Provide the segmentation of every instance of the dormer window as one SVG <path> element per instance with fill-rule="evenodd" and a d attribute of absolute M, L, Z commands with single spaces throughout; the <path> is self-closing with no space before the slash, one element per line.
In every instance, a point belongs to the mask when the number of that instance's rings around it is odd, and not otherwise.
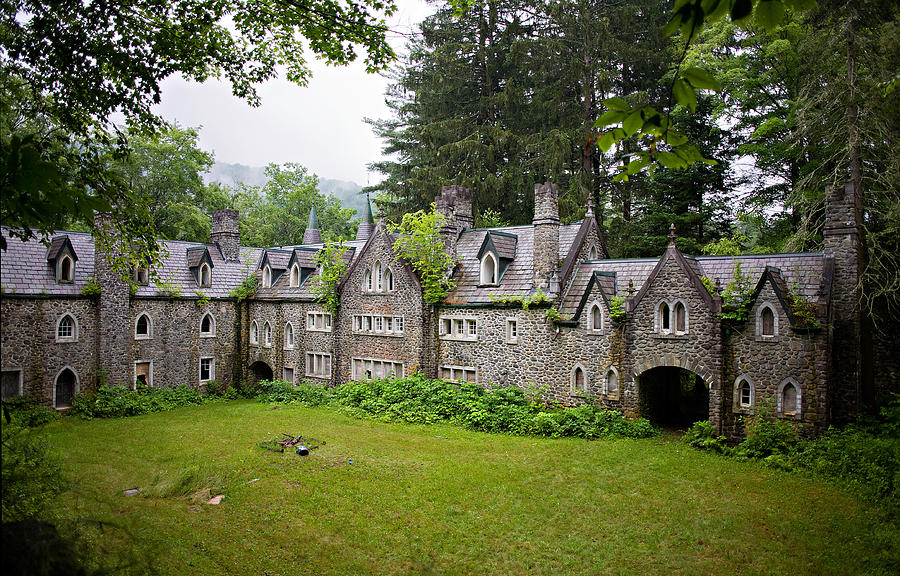
<path fill-rule="evenodd" d="M 58 260 L 57 271 L 57 279 L 58 283 L 72 283 L 74 280 L 74 261 L 70 256 L 64 255 Z"/>
<path fill-rule="evenodd" d="M 211 270 L 209 264 L 203 263 L 199 270 L 199 287 L 207 287 L 211 286 Z"/>
<path fill-rule="evenodd" d="M 290 287 L 294 288 L 299 287 L 300 283 L 300 267 L 296 263 L 291 267 L 290 278 Z"/>
<path fill-rule="evenodd" d="M 268 265 L 264 267 L 262 274 L 262 286 L 266 288 L 270 288 L 272 284 L 272 274 L 271 269 Z"/>
<path fill-rule="evenodd" d="M 483 257 L 481 263 L 479 284 L 484 285 L 498 285 L 499 269 L 498 262 L 495 256 L 491 253 L 486 253 Z"/>
<path fill-rule="evenodd" d="M 141 285 L 149 285 L 149 269 L 146 265 L 142 265 L 134 268 L 133 279 L 136 284 Z"/>

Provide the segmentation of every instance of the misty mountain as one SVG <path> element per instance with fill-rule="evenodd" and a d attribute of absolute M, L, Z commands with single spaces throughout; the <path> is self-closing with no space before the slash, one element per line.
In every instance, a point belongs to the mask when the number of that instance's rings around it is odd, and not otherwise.
<path fill-rule="evenodd" d="M 204 183 L 218 182 L 223 185 L 233 187 L 240 183 L 255 186 L 263 186 L 267 180 L 264 166 L 251 166 L 235 163 L 215 162 L 209 172 L 203 175 Z M 344 208 L 350 208 L 357 211 L 357 216 L 362 214 L 365 204 L 365 196 L 360 194 L 362 187 L 354 182 L 348 181 L 320 178 L 318 187 L 321 194 L 335 196 Z"/>

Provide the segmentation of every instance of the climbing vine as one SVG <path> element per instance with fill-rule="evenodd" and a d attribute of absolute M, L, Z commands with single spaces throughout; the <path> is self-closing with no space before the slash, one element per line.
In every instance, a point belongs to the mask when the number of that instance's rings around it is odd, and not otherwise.
<path fill-rule="evenodd" d="M 326 244 L 316 255 L 316 261 L 320 271 L 311 284 L 311 289 L 318 302 L 323 303 L 331 313 L 335 314 L 340 304 L 337 286 L 347 270 L 347 263 L 344 258 L 347 248 L 341 240 L 339 243 Z"/>
<path fill-rule="evenodd" d="M 720 315 L 721 319 L 737 322 L 743 322 L 747 320 L 749 316 L 752 303 L 751 298 L 753 291 L 753 286 L 750 276 L 743 273 L 740 262 L 735 260 L 733 271 L 733 280 L 727 284 L 722 294 L 722 298 L 723 306 Z"/>
<path fill-rule="evenodd" d="M 609 299 L 610 316 L 613 321 L 620 324 L 626 322 L 627 318 L 627 314 L 625 308 L 625 298 L 621 296 L 614 296 Z"/>
<path fill-rule="evenodd" d="M 243 279 L 241 283 L 232 290 L 229 294 L 230 297 L 235 298 L 240 302 L 253 296 L 257 289 L 258 283 L 255 273 L 250 273 Z"/>
<path fill-rule="evenodd" d="M 534 294 L 506 296 L 500 297 L 492 295 L 490 297 L 491 302 L 499 304 L 507 304 L 520 306 L 524 310 L 528 310 L 530 306 L 537 304 L 549 304 L 551 301 L 548 295 L 539 288 Z"/>
<path fill-rule="evenodd" d="M 386 230 L 390 234 L 399 234 L 393 245 L 393 250 L 396 256 L 407 261 L 419 277 L 424 290 L 423 299 L 433 305 L 442 301 L 455 286 L 448 274 L 453 265 L 453 260 L 446 250 L 440 230 L 445 223 L 442 215 L 435 210 L 435 206 L 432 202 L 430 211 L 421 210 L 417 212 L 404 214 L 400 224 L 389 223 Z"/>

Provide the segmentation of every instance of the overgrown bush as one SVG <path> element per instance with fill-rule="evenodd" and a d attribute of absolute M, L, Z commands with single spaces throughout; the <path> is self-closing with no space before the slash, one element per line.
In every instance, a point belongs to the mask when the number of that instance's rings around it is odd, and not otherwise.
<path fill-rule="evenodd" d="M 282 380 L 275 380 L 271 381 L 260 381 L 259 386 L 261 390 L 256 397 L 260 402 L 275 403 L 294 403 L 309 406 L 319 406 L 329 404 L 332 399 L 331 390 L 321 385 L 317 385 L 306 381 L 302 381 L 296 385 Z"/>
<path fill-rule="evenodd" d="M 3 423 L 2 428 L 2 485 L 2 518 L 4 524 L 38 517 L 47 503 L 62 491 L 62 480 L 60 466 L 55 456 L 50 453 L 44 442 L 31 431 L 15 424 Z"/>
<path fill-rule="evenodd" d="M 771 410 L 763 406 L 759 406 L 755 415 L 748 418 L 746 426 L 746 439 L 734 450 L 737 456 L 752 458 L 765 458 L 775 455 L 785 455 L 797 444 L 798 437 L 793 425 L 790 421 L 774 417 Z"/>
<path fill-rule="evenodd" d="M 27 428 L 39 426 L 55 420 L 59 419 L 59 413 L 52 409 L 34 402 L 25 396 L 19 396 L 3 401 L 4 419 L 7 413 L 10 418 L 11 423 Z"/>
<path fill-rule="evenodd" d="M 725 436 L 717 434 L 712 424 L 707 420 L 703 420 L 694 423 L 685 433 L 682 440 L 691 446 L 702 450 L 706 450 L 724 454 L 728 449 Z"/>
<path fill-rule="evenodd" d="M 100 386 L 96 392 L 75 395 L 72 412 L 85 419 L 100 418 L 123 417 L 163 411 L 183 406 L 198 405 L 204 403 L 204 396 L 198 391 L 185 385 L 169 388 L 154 389 L 142 386 L 134 390 L 119 385 L 114 386 Z"/>

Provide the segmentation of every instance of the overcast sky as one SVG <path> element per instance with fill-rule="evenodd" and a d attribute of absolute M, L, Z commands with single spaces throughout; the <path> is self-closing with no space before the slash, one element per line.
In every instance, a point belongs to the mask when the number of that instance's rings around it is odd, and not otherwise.
<path fill-rule="evenodd" d="M 258 87 L 262 102 L 256 109 L 233 96 L 227 83 L 210 81 L 200 84 L 186 81 L 179 77 L 171 77 L 162 83 L 162 102 L 155 110 L 169 121 L 177 121 L 181 126 L 200 127 L 199 146 L 213 152 L 217 161 L 258 166 L 274 163 L 298 162 L 322 178 L 349 180 L 361 185 L 380 181 L 381 175 L 367 173 L 366 165 L 381 158 L 381 141 L 375 137 L 364 118 L 387 118 L 390 114 L 384 103 L 384 94 L 388 81 L 383 77 L 366 73 L 361 62 L 345 67 L 330 67 L 310 57 L 312 77 L 305 88 L 281 79 L 268 82 Z M 397 0 L 399 11 L 387 21 L 391 29 L 406 32 L 412 31 L 416 24 L 435 10 L 423 0 Z M 406 41 L 402 36 L 394 36 L 391 41 L 396 51 L 403 51 Z"/>

